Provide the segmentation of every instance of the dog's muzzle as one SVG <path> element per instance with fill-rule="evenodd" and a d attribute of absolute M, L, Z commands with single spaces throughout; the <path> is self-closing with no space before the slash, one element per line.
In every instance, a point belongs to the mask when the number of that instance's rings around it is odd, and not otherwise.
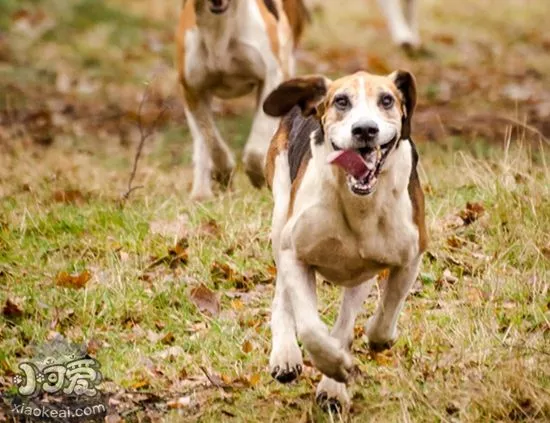
<path fill-rule="evenodd" d="M 228 9 L 229 5 L 229 1 L 227 0 L 209 0 L 209 9 L 212 13 L 217 14 L 221 14 L 225 12 Z"/>
<path fill-rule="evenodd" d="M 363 196 L 368 195 L 374 192 L 378 178 L 384 163 L 390 152 L 397 141 L 397 137 L 381 146 L 371 147 L 364 147 L 357 149 L 352 149 L 342 150 L 332 142 L 334 150 L 327 158 L 327 162 L 338 166 L 346 172 L 348 186 L 354 194 Z"/>

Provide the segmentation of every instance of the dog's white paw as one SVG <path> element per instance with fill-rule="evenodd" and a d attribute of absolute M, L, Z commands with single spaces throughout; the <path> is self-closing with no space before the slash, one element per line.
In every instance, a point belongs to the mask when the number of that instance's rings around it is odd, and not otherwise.
<path fill-rule="evenodd" d="M 301 374 L 303 367 L 302 353 L 295 340 L 273 345 L 270 357 L 270 372 L 273 378 L 282 383 L 288 383 L 296 379 Z"/>
<path fill-rule="evenodd" d="M 406 50 L 418 50 L 421 45 L 421 41 L 419 35 L 407 28 L 402 28 L 393 35 L 394 42 L 402 48 Z"/>
<path fill-rule="evenodd" d="M 398 336 L 398 332 L 396 328 L 393 329 L 393 331 L 386 331 L 381 329 L 376 323 L 375 316 L 371 316 L 365 325 L 365 333 L 368 339 L 370 349 L 377 352 L 385 350 L 391 348 L 395 342 Z"/>
<path fill-rule="evenodd" d="M 316 403 L 325 411 L 335 414 L 339 413 L 340 414 L 349 410 L 351 402 L 347 389 L 346 384 L 338 382 L 325 376 L 324 376 L 317 387 L 316 394 Z"/>
<path fill-rule="evenodd" d="M 325 375 L 339 382 L 346 382 L 348 378 L 349 372 L 352 366 L 352 358 L 348 351 L 341 345 L 340 341 L 326 333 L 314 331 L 309 331 L 301 336 L 305 347 L 310 354 L 315 367 Z"/>
<path fill-rule="evenodd" d="M 196 188 L 194 187 L 190 195 L 191 200 L 195 201 L 196 202 L 202 202 L 210 200 L 214 198 L 214 195 L 210 187 L 206 188 Z"/>

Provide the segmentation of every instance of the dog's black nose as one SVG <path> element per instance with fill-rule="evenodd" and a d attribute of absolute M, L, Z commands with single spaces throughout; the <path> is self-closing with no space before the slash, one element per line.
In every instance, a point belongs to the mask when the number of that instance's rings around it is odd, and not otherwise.
<path fill-rule="evenodd" d="M 351 130 L 353 138 L 359 141 L 368 141 L 374 139 L 379 132 L 379 128 L 375 121 L 369 120 L 363 120 L 353 124 Z"/>
<path fill-rule="evenodd" d="M 221 7 L 223 2 L 221 1 L 223 0 L 211 0 L 212 5 L 216 7 Z"/>

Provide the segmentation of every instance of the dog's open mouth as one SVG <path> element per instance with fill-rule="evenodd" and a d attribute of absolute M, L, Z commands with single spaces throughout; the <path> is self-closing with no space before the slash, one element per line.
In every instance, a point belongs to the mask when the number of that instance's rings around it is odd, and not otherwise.
<path fill-rule="evenodd" d="M 327 156 L 327 162 L 338 166 L 346 172 L 348 185 L 351 191 L 358 195 L 367 195 L 372 193 L 375 189 L 379 174 L 385 161 L 395 142 L 395 139 L 381 146 L 373 148 L 367 147 L 355 149 L 342 150 L 333 144 L 334 151 Z"/>

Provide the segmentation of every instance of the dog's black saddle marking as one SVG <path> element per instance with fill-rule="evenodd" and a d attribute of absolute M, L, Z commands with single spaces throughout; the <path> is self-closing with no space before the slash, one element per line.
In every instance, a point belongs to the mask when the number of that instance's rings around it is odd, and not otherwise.
<path fill-rule="evenodd" d="M 270 13 L 274 16 L 276 20 L 279 20 L 279 13 L 278 11 L 275 3 L 274 0 L 264 0 L 264 3 Z"/>

